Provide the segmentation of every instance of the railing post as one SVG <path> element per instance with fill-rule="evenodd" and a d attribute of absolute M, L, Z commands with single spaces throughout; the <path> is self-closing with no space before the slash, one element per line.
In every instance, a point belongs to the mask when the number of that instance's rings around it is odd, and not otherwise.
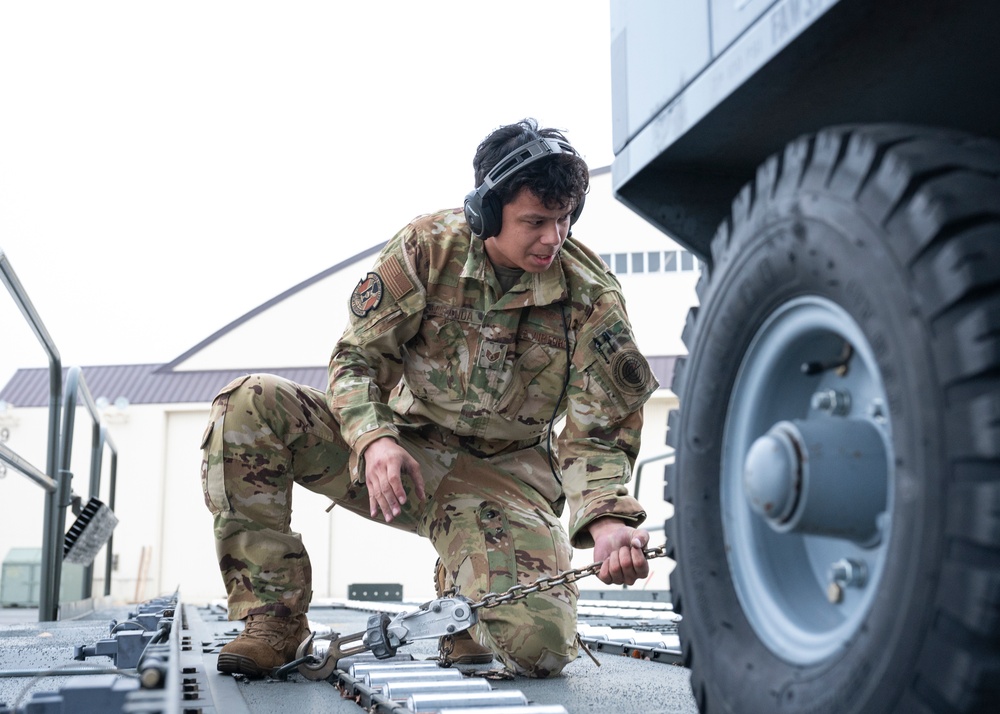
<path fill-rule="evenodd" d="M 115 512 L 117 467 L 117 451 L 112 450 L 111 454 L 109 484 L 109 498 L 108 507 L 113 512 Z M 109 538 L 106 545 L 106 560 L 105 575 L 104 596 L 110 596 L 111 588 L 111 576 L 113 564 L 113 533 Z M 107 428 L 102 426 L 102 431 Z"/>
<path fill-rule="evenodd" d="M 102 441 L 103 429 L 99 421 L 95 420 L 92 425 L 91 464 L 89 487 L 89 497 L 100 499 L 100 480 L 102 464 Z M 84 568 L 83 579 L 83 591 L 82 595 L 84 599 L 92 598 L 93 592 L 94 565 L 92 563 Z"/>
<path fill-rule="evenodd" d="M 61 553 L 56 555 L 54 545 L 54 531 L 57 518 L 61 477 L 57 474 L 49 473 L 55 477 L 57 485 L 55 491 L 45 493 L 43 529 L 42 557 L 40 577 L 39 610 L 39 621 L 53 621 L 57 619 L 58 611 L 57 586 L 53 584 L 56 579 L 55 571 L 58 566 L 57 557 L 61 559 Z"/>
<path fill-rule="evenodd" d="M 59 575 L 61 571 L 62 545 L 61 533 L 57 533 L 60 496 L 60 484 L 62 480 L 59 468 L 59 427 L 61 419 L 62 395 L 62 366 L 58 353 L 32 308 L 24 313 L 38 323 L 35 330 L 49 354 L 49 404 L 46 467 L 46 473 L 57 482 L 56 490 L 46 494 L 43 518 L 43 536 L 39 602 L 39 621 L 54 620 L 58 618 Z"/>
<path fill-rule="evenodd" d="M 67 373 L 64 397 L 63 420 L 59 441 L 59 479 L 58 499 L 51 528 L 50 556 L 53 560 L 51 577 L 52 603 L 48 612 L 53 620 L 57 619 L 59 603 L 65 530 L 65 514 L 71 498 L 71 489 L 72 473 L 70 469 L 72 458 L 73 436 L 75 428 L 75 415 L 78 386 L 81 372 L 79 367 L 73 366 Z"/>
<path fill-rule="evenodd" d="M 103 451 L 105 446 L 110 447 L 112 456 L 111 461 L 111 488 L 108 508 L 114 513 L 115 472 L 117 465 L 117 453 L 106 428 L 99 420 L 95 410 L 92 432 L 91 467 L 89 489 L 89 498 L 100 499 L 101 477 L 103 462 Z M 84 569 L 84 598 L 91 598 L 93 594 L 94 563 Z M 110 595 L 110 576 L 112 560 L 113 540 L 110 536 L 106 544 L 107 554 L 107 561 L 105 583 L 105 595 Z M 85 384 L 81 382 L 85 392 L 89 394 Z"/>

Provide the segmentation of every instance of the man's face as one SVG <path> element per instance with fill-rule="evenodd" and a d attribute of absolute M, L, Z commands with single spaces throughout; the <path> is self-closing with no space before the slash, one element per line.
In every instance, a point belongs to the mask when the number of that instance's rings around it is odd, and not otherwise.
<path fill-rule="evenodd" d="M 551 266 L 569 231 L 572 206 L 566 209 L 546 207 L 528 188 L 522 188 L 513 200 L 502 207 L 502 227 L 499 234 L 486 240 L 485 247 L 488 256 L 493 263 L 502 267 L 522 269 L 530 273 L 541 273 Z"/>

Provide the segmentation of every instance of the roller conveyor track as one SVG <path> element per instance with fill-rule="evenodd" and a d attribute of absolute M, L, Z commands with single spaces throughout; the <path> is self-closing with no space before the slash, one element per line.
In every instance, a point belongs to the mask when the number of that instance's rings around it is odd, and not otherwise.
<path fill-rule="evenodd" d="M 452 713 L 585 714 L 608 710 L 605 692 L 625 687 L 627 695 L 615 694 L 616 712 L 642 712 L 649 703 L 674 696 L 681 704 L 673 712 L 696 712 L 687 689 L 687 671 L 679 667 L 663 667 L 650 662 L 675 662 L 680 653 L 668 645 L 675 633 L 672 614 L 645 610 L 642 621 L 620 616 L 620 603 L 606 609 L 600 606 L 581 621 L 581 638 L 602 662 L 600 670 L 585 657 L 570 665 L 562 676 L 551 680 L 501 679 L 499 664 L 444 669 L 435 663 L 436 641 L 413 642 L 389 660 L 376 660 L 369 652 L 342 659 L 328 681 L 308 681 L 293 671 L 284 682 L 276 679 L 249 680 L 216 672 L 217 651 L 239 633 L 239 624 L 227 621 L 222 607 L 189 605 L 158 599 L 105 620 L 97 640 L 70 642 L 64 650 L 64 662 L 48 665 L 76 673 L 53 680 L 42 668 L 17 672 L 21 677 L 0 677 L 0 714 L 127 714 L 255 714 L 259 712 L 391 712 L 395 714 L 443 711 Z M 343 602 L 309 611 L 313 631 L 353 631 L 373 611 L 405 611 L 415 608 L 413 604 Z M 114 672 L 116 667 L 126 674 L 85 675 L 78 671 L 83 666 Z M 661 678 L 674 685 L 666 694 L 645 690 L 662 688 Z M 72 659 L 74 652 L 88 660 L 82 665 Z M 636 705 L 629 707 L 628 696 L 636 696 Z M 99 625 L 90 622 L 91 633 Z M 0 665 L 12 669 L 5 660 Z"/>

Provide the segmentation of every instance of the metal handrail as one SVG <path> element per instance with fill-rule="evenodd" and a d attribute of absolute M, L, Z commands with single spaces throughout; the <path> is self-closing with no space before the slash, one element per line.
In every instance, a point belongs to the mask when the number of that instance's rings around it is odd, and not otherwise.
<path fill-rule="evenodd" d="M 77 394 L 82 395 L 83 401 L 94 421 L 94 443 L 91 461 L 91 497 L 97 497 L 100 489 L 101 457 L 105 444 L 112 449 L 110 508 L 114 507 L 114 492 L 116 484 L 117 451 L 101 424 L 96 405 L 84 381 L 79 367 L 74 367 L 68 372 L 65 406 L 63 402 L 62 366 L 59 352 L 2 248 L 0 248 L 0 277 L 48 356 L 49 364 L 49 401 L 46 469 L 44 473 L 8 447 L 0 444 L 0 459 L 41 487 L 46 491 L 43 519 L 43 536 L 39 604 L 39 621 L 56 620 L 58 616 L 66 509 L 72 501 L 70 464 Z M 110 595 L 110 577 L 112 556 L 110 540 L 108 544 L 105 594 Z M 87 598 L 92 588 L 92 566 L 88 570 Z"/>
<path fill-rule="evenodd" d="M 112 464 L 115 469 L 117 464 L 117 450 L 101 424 L 99 411 L 85 381 L 80 367 L 72 366 L 67 373 L 63 407 L 63 423 L 61 432 L 59 474 L 56 511 L 51 521 L 51 540 L 59 546 L 58 558 L 53 559 L 50 574 L 53 599 L 44 612 L 40 602 L 40 618 L 58 619 L 58 594 L 60 590 L 62 546 L 66 525 L 66 510 L 72 504 L 71 485 L 73 475 L 70 469 L 71 464 L 77 402 L 79 397 L 92 420 L 92 441 L 90 487 L 90 498 L 99 498 L 101 465 L 103 446 L 109 446 L 113 455 Z M 93 567 L 91 563 L 84 569 L 84 599 L 92 596 Z M 105 594 L 110 594 L 110 568 L 106 571 Z"/>
<path fill-rule="evenodd" d="M 41 484 L 46 490 L 43 520 L 43 537 L 40 582 L 40 598 L 39 617 L 57 607 L 58 591 L 52 589 L 52 571 L 61 565 L 61 542 L 53 540 L 54 523 L 58 506 L 59 480 L 57 470 L 62 384 L 62 367 L 59 352 L 2 249 L 0 249 L 0 277 L 48 356 L 50 384 L 46 474 L 51 484 Z M 10 464 L 19 471 L 25 473 L 18 464 Z M 30 467 L 36 474 L 39 469 Z"/>
<path fill-rule="evenodd" d="M 638 499 L 640 494 L 641 475 L 643 469 L 646 464 L 666 459 L 674 456 L 674 449 L 670 449 L 667 452 L 641 460 L 636 463 L 634 474 L 634 486 L 633 497 Z"/>
<path fill-rule="evenodd" d="M 3 444 L 0 444 L 0 460 L 9 465 L 14 469 L 27 477 L 48 492 L 54 492 L 57 487 L 57 482 L 25 460 L 18 454 Z"/>
<path fill-rule="evenodd" d="M 58 450 L 58 430 L 61 404 L 62 382 L 62 366 L 59 352 L 6 256 L 0 247 L 0 277 L 48 356 L 50 389 L 49 408 L 49 423 L 46 473 L 51 477 L 55 472 Z"/>
<path fill-rule="evenodd" d="M 104 445 L 109 445 L 111 449 L 111 456 L 109 470 L 109 494 L 108 507 L 112 513 L 116 510 L 117 465 L 118 453 L 111 440 L 106 426 L 101 425 L 99 438 L 93 449 L 92 457 L 91 494 L 96 497 L 99 492 L 100 484 L 101 460 Z M 113 566 L 113 532 L 106 544 L 104 596 L 110 596 L 111 586 L 111 574 Z M 93 575 L 91 567 L 90 577 L 84 579 L 88 591 L 85 596 L 89 597 L 92 589 Z"/>
<path fill-rule="evenodd" d="M 81 368 L 76 366 L 70 368 L 66 378 L 66 385 L 64 397 L 62 440 L 61 447 L 61 471 L 68 474 L 67 483 L 73 478 L 70 470 L 72 451 L 72 436 L 75 430 L 75 416 L 78 396 L 82 398 L 82 402 L 91 418 L 92 429 L 91 468 L 89 487 L 89 497 L 99 499 L 102 463 L 103 447 L 108 445 L 112 454 L 112 468 L 117 469 L 117 450 L 101 421 L 98 409 L 84 378 Z M 93 565 L 87 565 L 83 579 L 85 591 L 83 596 L 88 599 L 92 594 Z M 65 510 L 69 500 L 61 500 L 59 523 L 59 533 L 65 532 Z M 110 582 L 110 568 L 106 578 L 106 591 Z M 56 592 L 59 584 L 57 579 Z"/>

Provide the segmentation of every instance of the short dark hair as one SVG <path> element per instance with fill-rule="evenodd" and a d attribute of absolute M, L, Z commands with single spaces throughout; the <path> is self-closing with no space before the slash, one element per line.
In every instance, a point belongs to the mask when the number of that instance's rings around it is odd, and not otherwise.
<path fill-rule="evenodd" d="M 578 155 L 565 153 L 550 156 L 532 163 L 515 173 L 491 190 L 502 206 L 514 200 L 523 188 L 527 187 L 547 207 L 573 209 L 581 203 L 589 187 L 589 170 L 585 161 Z M 537 139 L 550 138 L 568 142 L 560 131 L 552 128 L 539 128 L 536 119 L 527 118 L 515 123 L 499 127 L 484 139 L 478 147 L 473 162 L 475 185 L 479 187 L 496 164 L 514 150 Z"/>

